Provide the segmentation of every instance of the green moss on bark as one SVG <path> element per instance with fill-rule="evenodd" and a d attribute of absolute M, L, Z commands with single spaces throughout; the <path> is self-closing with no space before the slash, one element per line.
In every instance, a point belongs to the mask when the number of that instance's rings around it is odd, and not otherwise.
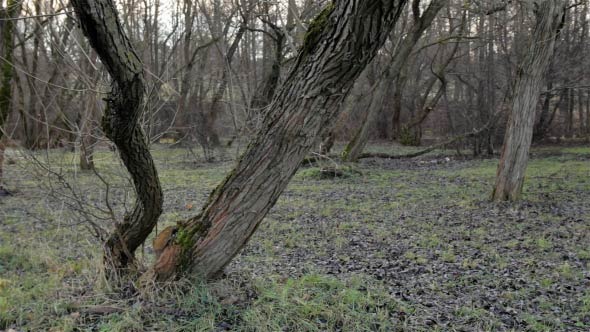
<path fill-rule="evenodd" d="M 335 8 L 335 4 L 331 1 L 318 15 L 310 24 L 307 31 L 305 35 L 303 46 L 303 53 L 307 54 L 311 53 L 311 52 L 319 40 L 322 32 L 328 23 L 328 18 Z"/>

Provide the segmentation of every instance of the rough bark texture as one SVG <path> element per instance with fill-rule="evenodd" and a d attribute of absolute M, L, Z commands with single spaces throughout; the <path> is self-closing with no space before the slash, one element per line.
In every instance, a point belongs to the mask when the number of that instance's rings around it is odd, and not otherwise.
<path fill-rule="evenodd" d="M 119 272 L 133 261 L 135 249 L 143 243 L 154 227 L 162 210 L 163 197 L 157 173 L 143 132 L 139 122 L 143 104 L 144 92 L 144 78 L 142 65 L 121 26 L 112 0 L 73 0 L 72 2 L 82 29 L 112 77 L 112 90 L 107 100 L 107 106 L 102 121 L 102 126 L 105 133 L 116 145 L 121 157 L 133 180 L 137 196 L 133 211 L 126 215 L 122 223 L 118 224 L 105 245 L 105 260 L 108 268 L 114 268 L 113 272 Z"/>
<path fill-rule="evenodd" d="M 361 72 L 373 58 L 386 39 L 395 24 L 406 1 L 402 0 L 349 0 L 330 3 L 311 24 L 299 55 L 289 75 L 266 112 L 262 129 L 253 140 L 235 168 L 224 181 L 211 195 L 201 214 L 180 225 L 173 245 L 168 245 L 154 267 L 155 279 L 166 279 L 181 271 L 194 273 L 207 278 L 213 277 L 224 268 L 246 243 L 287 185 L 300 163 L 315 144 L 320 135 L 337 116 L 340 104 Z"/>
<path fill-rule="evenodd" d="M 492 198 L 497 201 L 509 200 L 513 201 L 519 199 L 522 191 L 530 146 L 532 141 L 535 112 L 543 83 L 544 75 L 554 50 L 555 38 L 564 19 L 564 4 L 560 1 L 547 0 L 543 1 L 537 1 L 535 7 L 536 22 L 529 51 L 522 64 L 517 75 L 511 110 L 498 169 L 497 176 Z"/>
<path fill-rule="evenodd" d="M 2 35 L 1 46 L 2 56 L 4 60 L 1 67 L 0 105 L 0 189 L 2 188 L 3 180 L 3 165 L 5 149 L 4 138 L 4 126 L 7 120 L 11 110 L 12 94 L 12 80 L 14 73 L 14 69 L 12 65 L 14 46 L 14 21 L 9 19 L 16 17 L 20 10 L 20 3 L 15 0 L 7 0 L 7 8 L 3 9 L 0 14 L 0 18 L 8 20 L 2 21 L 1 34 Z"/>

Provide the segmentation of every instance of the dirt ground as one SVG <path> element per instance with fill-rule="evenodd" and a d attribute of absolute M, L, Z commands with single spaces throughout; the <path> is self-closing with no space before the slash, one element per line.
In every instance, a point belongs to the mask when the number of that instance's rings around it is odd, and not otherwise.
<path fill-rule="evenodd" d="M 477 159 L 454 155 L 454 151 L 439 151 L 411 160 L 364 159 L 357 165 L 345 166 L 347 177 L 322 180 L 317 165 L 302 167 L 239 257 L 226 270 L 225 279 L 208 284 L 177 289 L 177 293 L 149 297 L 136 295 L 124 296 L 100 283 L 100 243 L 92 235 L 87 219 L 107 229 L 109 205 L 118 217 L 130 203 L 129 185 L 117 159 L 109 151 L 97 156 L 98 168 L 108 187 L 93 174 L 74 171 L 75 156 L 68 152 L 36 156 L 36 161 L 14 152 L 7 168 L 7 186 L 14 194 L 0 200 L 0 328 L 20 330 L 148 330 L 373 331 L 590 331 L 590 147 L 544 147 L 533 149 L 522 200 L 517 203 L 491 203 L 489 199 L 498 159 Z M 211 191 L 233 165 L 233 160 L 208 164 L 194 161 L 184 150 L 159 148 L 154 152 L 165 193 L 165 212 L 158 228 L 197 213 Z M 84 312 L 81 307 L 116 307 L 113 313 Z M 152 258 L 149 244 L 140 255 L 147 266 Z M 370 147 L 376 151 L 389 151 L 390 147 L 378 145 Z M 106 192 L 112 204 L 105 205 Z M 34 164 L 51 165 L 49 170 Z M 55 309 L 48 303 L 61 303 Z"/>

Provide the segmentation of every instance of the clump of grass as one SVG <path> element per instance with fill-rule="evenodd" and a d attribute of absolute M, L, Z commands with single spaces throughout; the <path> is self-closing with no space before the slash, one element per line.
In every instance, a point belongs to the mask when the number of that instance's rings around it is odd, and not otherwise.
<path fill-rule="evenodd" d="M 348 331 L 391 330 L 395 323 L 391 318 L 395 312 L 407 312 L 412 310 L 399 304 L 387 295 L 387 291 L 377 286 L 375 282 L 361 279 L 354 279 L 347 284 L 337 279 L 315 274 L 310 274 L 297 279 L 288 279 L 283 281 L 279 279 L 266 280 L 258 283 L 259 297 L 244 314 L 243 318 L 246 325 L 256 327 L 256 331 L 330 331 L 339 330 Z"/>
<path fill-rule="evenodd" d="M 25 248 L 2 246 L 0 250 L 0 329 L 8 329 L 14 326 L 21 326 L 30 321 L 44 318 L 46 312 L 51 306 L 48 300 L 49 296 L 58 286 L 58 275 L 47 272 L 51 267 L 45 264 L 38 253 L 33 253 Z"/>
<path fill-rule="evenodd" d="M 536 240 L 536 245 L 537 245 L 539 249 L 546 251 L 551 249 L 553 246 L 552 242 L 549 239 L 542 237 Z"/>
<path fill-rule="evenodd" d="M 448 249 L 443 251 L 441 257 L 444 262 L 449 263 L 455 263 L 457 260 L 457 258 L 455 254 L 453 249 Z"/>

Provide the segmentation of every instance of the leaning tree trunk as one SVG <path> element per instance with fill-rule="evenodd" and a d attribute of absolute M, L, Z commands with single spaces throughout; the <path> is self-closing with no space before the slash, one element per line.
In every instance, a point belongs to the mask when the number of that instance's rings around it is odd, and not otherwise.
<path fill-rule="evenodd" d="M 149 276 L 161 280 L 170 278 L 178 273 L 194 273 L 206 278 L 213 277 L 223 269 L 247 242 L 287 185 L 303 159 L 316 143 L 319 136 L 337 116 L 340 104 L 361 72 L 374 57 L 398 19 L 406 0 L 351 0 L 331 2 L 310 25 L 304 44 L 292 69 L 266 113 L 262 129 L 253 140 L 235 168 L 213 193 L 200 215 L 180 224 L 175 232 L 175 238 L 163 250 Z"/>
<path fill-rule="evenodd" d="M 102 126 L 105 133 L 116 145 L 123 161 L 133 180 L 137 197 L 133 211 L 124 217 L 123 222 L 117 225 L 105 244 L 105 262 L 110 272 L 121 272 L 133 262 L 135 250 L 143 243 L 154 227 L 162 211 L 163 198 L 158 175 L 139 121 L 142 110 L 144 95 L 144 77 L 142 65 L 118 19 L 113 0 L 73 0 L 72 2 L 82 29 L 112 77 L 112 90 L 107 100 L 107 106 L 102 121 Z"/>
<path fill-rule="evenodd" d="M 12 94 L 12 79 L 14 74 L 14 70 L 12 63 L 14 48 L 14 18 L 20 13 L 20 2 L 13 0 L 7 0 L 7 8 L 3 9 L 0 17 L 3 19 L 1 33 L 2 37 L 1 44 L 1 49 L 4 63 L 1 65 L 0 108 L 0 190 L 3 186 L 3 165 L 5 149 L 4 137 L 5 125 L 11 110 Z"/>
<path fill-rule="evenodd" d="M 530 146 L 532 140 L 536 106 L 539 98 L 545 72 L 553 52 L 557 33 L 564 19 L 564 4 L 560 1 L 547 0 L 537 2 L 537 7 L 535 11 L 536 23 L 532 37 L 532 44 L 517 75 L 512 106 L 503 147 L 497 173 L 496 181 L 492 196 L 493 200 L 498 201 L 509 200 L 513 201 L 519 199 L 522 191 Z"/>

